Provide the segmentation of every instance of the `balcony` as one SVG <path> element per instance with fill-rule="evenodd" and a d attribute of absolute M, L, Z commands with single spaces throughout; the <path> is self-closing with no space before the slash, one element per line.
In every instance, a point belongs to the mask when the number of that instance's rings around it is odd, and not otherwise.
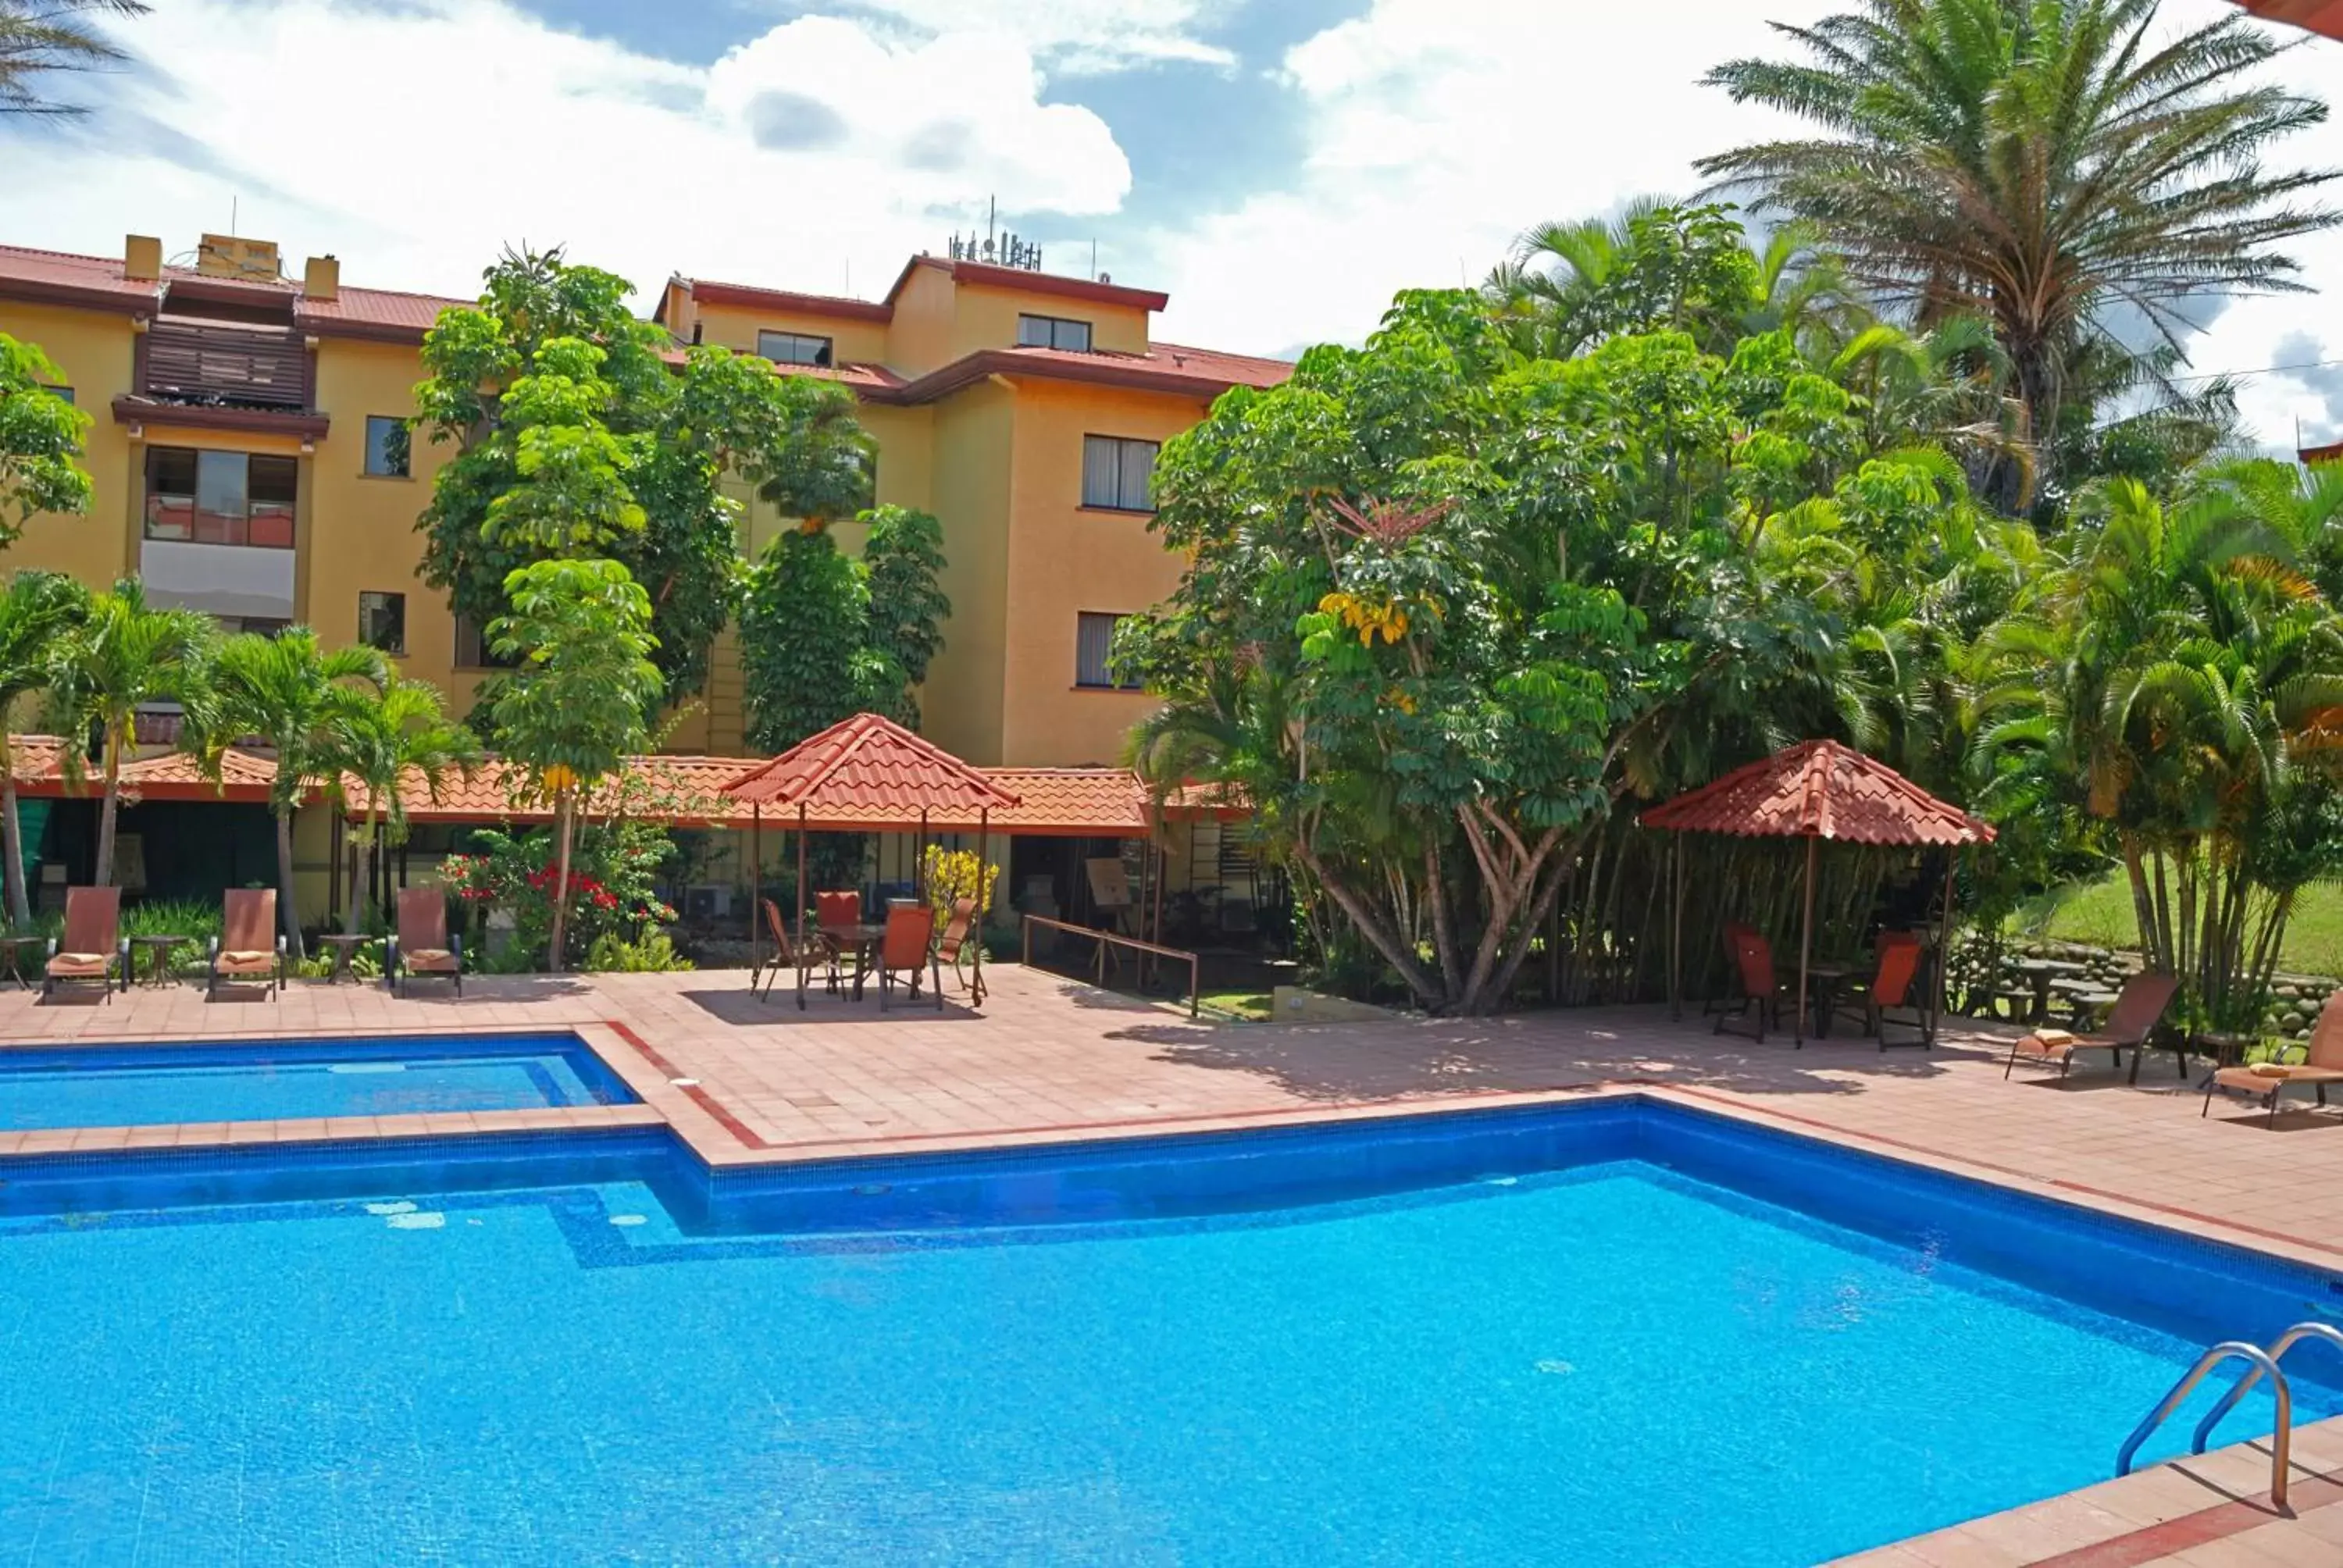
<path fill-rule="evenodd" d="M 313 356 L 297 330 L 158 317 L 136 340 L 133 392 L 114 401 L 116 422 L 136 426 L 148 421 L 206 428 L 273 431 L 313 439 L 327 433 L 327 418 L 314 410 Z"/>

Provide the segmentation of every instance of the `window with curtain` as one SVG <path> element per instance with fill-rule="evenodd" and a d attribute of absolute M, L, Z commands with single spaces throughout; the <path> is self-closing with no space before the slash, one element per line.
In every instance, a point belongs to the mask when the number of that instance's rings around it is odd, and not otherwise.
<path fill-rule="evenodd" d="M 1078 614 L 1076 685 L 1081 688 L 1137 690 L 1137 684 L 1116 681 L 1108 665 L 1116 627 L 1127 617 L 1121 614 L 1084 612 Z"/>
<path fill-rule="evenodd" d="M 1085 437 L 1081 503 L 1084 507 L 1131 511 L 1153 511 L 1151 493 L 1152 468 L 1160 448 L 1157 442 L 1092 435 Z"/>
<path fill-rule="evenodd" d="M 292 549 L 299 467 L 293 457 L 226 451 L 158 447 L 147 450 L 145 537 L 151 539 Z"/>

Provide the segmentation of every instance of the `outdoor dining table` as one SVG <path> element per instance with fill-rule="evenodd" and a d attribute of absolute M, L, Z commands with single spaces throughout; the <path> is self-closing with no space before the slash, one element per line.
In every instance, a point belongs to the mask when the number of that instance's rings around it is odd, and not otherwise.
<path fill-rule="evenodd" d="M 2033 993 L 2033 1004 L 2028 1021 L 2037 1026 L 2048 1020 L 2053 980 L 2078 977 L 2090 973 L 2088 966 L 2073 961 L 2039 959 L 2019 960 L 2013 968 L 2029 981 Z"/>
<path fill-rule="evenodd" d="M 1827 1039 L 1839 992 L 1847 978 L 1858 972 L 1857 966 L 1846 962 L 1817 961 L 1808 965 L 1811 995 L 1810 1001 L 1814 1010 L 1814 1039 Z"/>
<path fill-rule="evenodd" d="M 851 994 L 854 1000 L 860 1000 L 863 995 L 867 972 L 887 930 L 883 924 L 864 922 L 840 925 L 822 925 L 820 930 L 824 938 L 832 942 L 841 953 L 851 951 L 855 961 Z"/>

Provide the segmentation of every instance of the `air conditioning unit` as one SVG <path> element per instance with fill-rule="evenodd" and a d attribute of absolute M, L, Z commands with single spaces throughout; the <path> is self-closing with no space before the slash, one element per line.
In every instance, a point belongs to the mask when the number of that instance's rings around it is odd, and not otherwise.
<path fill-rule="evenodd" d="M 683 911 L 689 920 L 713 920 L 726 917 L 731 913 L 733 890 L 728 885 L 709 884 L 687 887 Z"/>

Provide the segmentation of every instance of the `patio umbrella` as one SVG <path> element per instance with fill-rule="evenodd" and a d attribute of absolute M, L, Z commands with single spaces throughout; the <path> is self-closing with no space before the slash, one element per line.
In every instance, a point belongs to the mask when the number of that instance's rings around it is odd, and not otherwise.
<path fill-rule="evenodd" d="M 1705 831 L 1737 837 L 1805 838 L 1806 841 L 1795 1042 L 1802 1045 L 1809 986 L 1816 849 L 1825 839 L 1868 844 L 1947 848 L 1948 854 L 1927 1037 L 1932 1039 L 1943 1003 L 1953 895 L 1954 863 L 1960 846 L 1992 841 L 1994 827 L 1924 790 L 1885 764 L 1835 741 L 1822 739 L 1799 743 L 1642 813 L 1642 825 L 1678 832 Z M 1676 846 L 1670 959 L 1670 1000 L 1681 1015 L 1682 845 Z"/>
<path fill-rule="evenodd" d="M 978 820 L 980 869 L 984 864 L 991 810 L 1019 806 L 1021 797 L 1002 788 L 977 769 L 880 715 L 862 712 L 809 738 L 724 787 L 724 797 L 750 804 L 752 836 L 759 836 L 764 807 L 796 810 L 799 868 L 796 924 L 799 950 L 804 951 L 808 833 L 812 830 L 852 832 L 917 828 L 924 836 L 930 815 L 960 820 L 972 813 Z M 981 940 L 971 955 L 970 995 L 981 1003 Z M 757 899 L 750 898 L 751 963 L 758 954 Z M 804 1000 L 804 970 L 799 968 L 798 990 L 801 1008 Z"/>

